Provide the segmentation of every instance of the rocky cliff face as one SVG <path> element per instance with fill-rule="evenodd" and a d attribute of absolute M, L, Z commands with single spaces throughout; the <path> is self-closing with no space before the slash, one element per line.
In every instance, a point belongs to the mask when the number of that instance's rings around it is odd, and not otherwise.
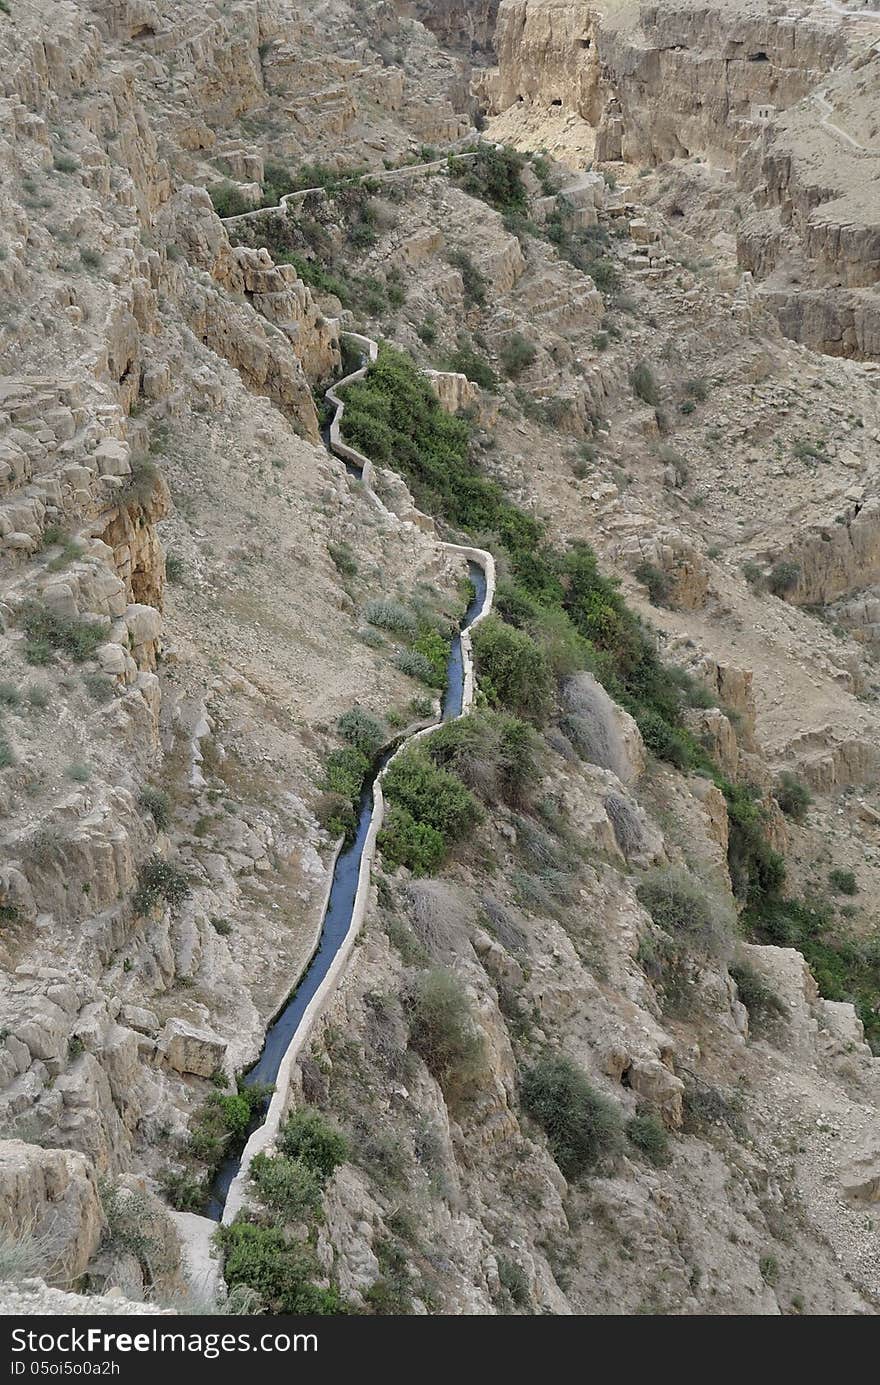
<path fill-rule="evenodd" d="M 521 102 L 537 107 L 535 118 L 552 106 L 573 112 L 597 131 L 596 156 L 638 164 L 699 156 L 730 167 L 740 146 L 753 135 L 757 107 L 786 108 L 796 103 L 839 58 L 846 47 L 839 29 L 817 16 L 794 18 L 725 3 L 714 5 L 582 4 L 564 0 L 501 0 L 496 41 L 498 71 L 486 77 L 485 88 L 495 114 Z"/>
<path fill-rule="evenodd" d="M 552 639 L 561 685 L 525 803 L 486 802 L 485 823 L 434 879 L 378 864 L 363 941 L 285 1096 L 344 1126 L 350 1153 L 324 1189 L 316 1272 L 354 1305 L 378 1312 L 876 1312 L 877 1062 L 864 1037 L 876 1030 L 877 754 L 876 373 L 859 358 L 873 354 L 874 226 L 841 158 L 804 156 L 808 92 L 820 81 L 851 138 L 868 147 L 870 58 L 849 64 L 849 34 L 816 10 L 800 19 L 726 4 L 664 7 L 501 0 L 494 42 L 498 65 L 475 83 L 495 133 L 615 162 L 616 175 L 539 160 L 520 167 L 521 197 L 441 157 L 471 134 L 467 58 L 489 51 L 493 6 L 252 3 L 226 7 L 130 0 L 73 1 L 0 14 L 0 287 L 0 894 L 0 1228 L 22 1286 L 4 1295 L 15 1311 L 84 1311 L 29 1277 L 90 1288 L 87 1307 L 177 1297 L 206 1264 L 210 1227 L 191 1208 L 224 1140 L 207 1122 L 314 951 L 341 808 L 339 717 L 375 715 L 389 736 L 425 714 L 435 695 L 406 673 L 404 630 L 458 616 L 463 570 L 421 522 L 391 446 L 377 483 L 390 508 L 380 511 L 321 445 L 315 395 L 340 366 L 345 328 L 392 340 L 426 371 L 445 408 L 467 421 L 479 467 L 560 547 L 588 540 L 693 696 L 683 724 L 716 765 L 708 777 L 659 760 L 631 717 Z M 568 1167 L 523 1097 L 525 1076 L 549 1051 L 574 1063 L 609 1106 L 622 1143 L 584 1178 Z M 759 930 L 734 953 L 736 803 L 788 862 L 788 888 L 808 912 Z M 695 878 L 722 926 L 724 947 L 688 958 L 677 992 L 663 973 L 664 938 L 639 890 L 652 875 Z M 476 1036 L 477 1078 L 460 1084 L 414 1034 L 412 988 L 434 971 L 451 977 Z M 244 223 L 217 215 L 277 196 L 284 178 L 327 189 Z M 782 812 L 786 773 L 813 793 L 800 815 Z M 754 105 L 774 104 L 779 119 L 755 128 Z"/>

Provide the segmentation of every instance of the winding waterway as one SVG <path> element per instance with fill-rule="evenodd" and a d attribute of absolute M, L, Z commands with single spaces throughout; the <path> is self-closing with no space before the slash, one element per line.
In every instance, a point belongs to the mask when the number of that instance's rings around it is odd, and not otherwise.
<path fill-rule="evenodd" d="M 384 750 L 374 764 L 360 796 L 355 834 L 352 841 L 338 854 L 317 947 L 294 991 L 267 1031 L 260 1057 L 243 1078 L 244 1085 L 274 1084 L 281 1065 L 311 1000 L 315 995 L 351 928 L 363 854 L 373 813 L 375 780 L 405 740 L 398 740 Z M 465 682 L 465 661 L 461 635 L 482 614 L 487 596 L 487 575 L 478 563 L 470 560 L 469 573 L 474 591 L 458 631 L 452 641 L 447 667 L 447 683 L 442 702 L 442 720 L 454 719 L 462 714 Z M 218 1221 L 222 1218 L 229 1189 L 240 1168 L 242 1154 L 229 1154 L 223 1162 L 214 1179 L 206 1211 L 207 1216 Z"/>

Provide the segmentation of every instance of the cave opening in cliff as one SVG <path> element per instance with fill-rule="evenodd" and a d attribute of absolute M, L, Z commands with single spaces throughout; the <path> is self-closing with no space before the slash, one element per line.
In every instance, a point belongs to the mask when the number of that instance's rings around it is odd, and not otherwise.
<path fill-rule="evenodd" d="M 765 62 L 769 61 L 768 56 L 763 50 L 746 55 L 749 62 Z"/>
<path fill-rule="evenodd" d="M 563 103 L 561 98 L 554 98 L 551 102 L 551 106 L 556 107 L 561 107 Z"/>
<path fill-rule="evenodd" d="M 589 49 L 591 46 L 591 38 L 587 37 L 580 40 L 580 44 L 581 48 L 585 49 Z"/>

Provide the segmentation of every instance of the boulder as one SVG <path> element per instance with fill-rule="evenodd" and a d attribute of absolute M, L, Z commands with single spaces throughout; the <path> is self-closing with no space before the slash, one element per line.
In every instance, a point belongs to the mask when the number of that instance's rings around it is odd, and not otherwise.
<path fill-rule="evenodd" d="M 177 1018 L 167 1021 L 159 1040 L 159 1052 L 163 1061 L 177 1073 L 194 1075 L 208 1078 L 219 1068 L 223 1066 L 228 1045 L 223 1038 L 209 1030 L 199 1028 L 182 1019 Z"/>
<path fill-rule="evenodd" d="M 55 1283 L 65 1284 L 79 1278 L 99 1246 L 105 1223 L 94 1166 L 84 1155 L 70 1150 L 46 1149 L 17 1140 L 0 1141 L 0 1230 L 12 1244 L 19 1247 L 23 1257 L 33 1259 L 32 1273 L 37 1270 Z"/>

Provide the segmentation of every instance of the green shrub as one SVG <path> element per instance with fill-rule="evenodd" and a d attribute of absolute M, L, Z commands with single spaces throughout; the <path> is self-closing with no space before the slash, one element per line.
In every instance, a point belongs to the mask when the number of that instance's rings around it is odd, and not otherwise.
<path fill-rule="evenodd" d="M 630 375 L 630 383 L 634 393 L 639 399 L 653 407 L 658 407 L 660 403 L 659 389 L 653 371 L 646 361 L 640 361 L 633 368 Z"/>
<path fill-rule="evenodd" d="M 812 797 L 807 787 L 791 771 L 783 771 L 773 792 L 779 807 L 786 816 L 799 823 L 804 821 L 809 807 L 812 802 Z"/>
<path fill-rule="evenodd" d="M 106 704 L 114 695 L 117 684 L 114 678 L 97 669 L 89 669 L 82 674 L 82 684 L 90 698 L 100 705 Z"/>
<path fill-rule="evenodd" d="M 469 835 L 482 818 L 482 811 L 473 795 L 456 775 L 434 765 L 425 750 L 420 747 L 407 749 L 392 761 L 383 779 L 383 792 L 393 806 L 406 810 L 416 822 L 428 826 L 441 835 L 447 847 Z"/>
<path fill-rule="evenodd" d="M 166 578 L 169 583 L 174 584 L 182 581 L 185 571 L 185 564 L 183 560 L 179 555 L 172 553 L 166 554 L 165 567 Z"/>
<path fill-rule="evenodd" d="M 515 806 L 523 806 L 528 800 L 531 788 L 537 776 L 537 753 L 539 742 L 532 728 L 515 717 L 483 709 L 441 725 L 426 742 L 427 752 L 435 766 L 450 770 L 489 805 L 501 799 Z"/>
<path fill-rule="evenodd" d="M 185 1212 L 199 1213 L 203 1211 L 208 1192 L 207 1180 L 198 1179 L 187 1173 L 167 1169 L 160 1175 L 159 1185 L 163 1195 L 174 1209 Z"/>
<path fill-rule="evenodd" d="M 414 649 L 408 649 L 399 652 L 395 657 L 394 664 L 404 674 L 430 686 L 436 685 L 437 679 L 434 666 L 428 657 Z"/>
<path fill-rule="evenodd" d="M 144 785 L 139 792 L 138 799 L 139 805 L 151 814 L 158 829 L 162 832 L 168 828 L 171 818 L 171 802 L 167 792 L 151 785 Z"/>
<path fill-rule="evenodd" d="M 790 591 L 796 584 L 801 574 L 801 569 L 798 563 L 788 560 L 780 560 L 774 564 L 766 580 L 768 589 L 775 595 L 781 597 Z"/>
<path fill-rule="evenodd" d="M 57 171 L 69 174 L 76 172 L 80 166 L 78 160 L 73 156 L 66 154 L 58 154 L 53 160 L 53 168 Z"/>
<path fill-rule="evenodd" d="M 404 1001 L 409 1027 L 409 1043 L 447 1092 L 454 1089 L 460 1094 L 476 1080 L 482 1070 L 484 1040 L 474 1021 L 469 1000 L 461 982 L 447 970 L 437 967 L 419 973 L 409 989 Z"/>
<path fill-rule="evenodd" d="M 516 715 L 541 723 L 548 715 L 551 696 L 551 680 L 546 658 L 529 636 L 494 615 L 490 615 L 476 627 L 473 638 L 473 648 L 481 687 L 490 702 L 507 708 Z"/>
<path fill-rule="evenodd" d="M 480 143 L 474 159 L 457 160 L 454 155 L 450 156 L 449 165 L 451 175 L 469 195 L 479 198 L 500 212 L 525 212 L 527 208 L 527 196 L 521 175 L 526 157 L 509 147 L 499 148 L 492 144 Z"/>
<path fill-rule="evenodd" d="M 341 715 L 337 722 L 337 729 L 341 737 L 362 754 L 372 759 L 379 751 L 387 738 L 387 730 L 382 721 L 359 707 L 355 707 Z"/>
<path fill-rule="evenodd" d="M 292 1159 L 299 1160 L 319 1177 L 322 1182 L 331 1177 L 337 1166 L 348 1160 L 350 1151 L 346 1137 L 315 1108 L 304 1105 L 298 1107 L 290 1114 L 279 1132 L 278 1146 L 282 1153 Z"/>
<path fill-rule="evenodd" d="M 829 881 L 832 887 L 840 893 L 851 896 L 857 893 L 858 887 L 854 871 L 835 867 L 829 874 Z"/>
<path fill-rule="evenodd" d="M 227 180 L 212 186 L 208 190 L 214 209 L 219 217 L 224 218 L 239 215 L 252 210 L 252 205 L 236 185 Z"/>
<path fill-rule="evenodd" d="M 299 1159 L 292 1159 L 282 1154 L 271 1156 L 259 1152 L 252 1161 L 249 1174 L 256 1196 L 268 1209 L 288 1222 L 302 1221 L 315 1214 L 321 1207 L 321 1184 L 314 1171 Z"/>
<path fill-rule="evenodd" d="M 12 768 L 17 762 L 15 754 L 6 738 L 0 734 L 0 769 Z"/>
<path fill-rule="evenodd" d="M 106 631 L 103 625 L 76 617 L 66 616 L 35 600 L 31 599 L 22 604 L 17 613 L 17 621 L 32 643 L 29 647 L 40 651 L 54 649 L 66 654 L 76 662 L 82 662 L 91 657 L 97 648 L 106 638 Z M 45 658 L 35 658 L 30 662 L 41 663 L 48 662 Z"/>
<path fill-rule="evenodd" d="M 516 378 L 535 362 L 537 354 L 536 346 L 519 332 L 514 332 L 502 344 L 499 354 L 503 370 L 509 378 Z"/>
<path fill-rule="evenodd" d="M 656 1167 L 666 1167 L 671 1161 L 671 1153 L 668 1135 L 662 1121 L 653 1113 L 635 1115 L 627 1121 L 625 1129 L 627 1140 Z"/>
<path fill-rule="evenodd" d="M 159 477 L 157 465 L 148 458 L 135 458 L 131 464 L 131 472 L 123 481 L 122 485 L 114 492 L 114 503 L 120 508 L 133 508 L 137 506 L 146 510 L 151 504 L 155 494 Z"/>
<path fill-rule="evenodd" d="M 177 907 L 191 894 L 191 887 L 185 872 L 172 862 L 154 854 L 143 865 L 139 873 L 138 886 L 132 898 L 132 902 L 136 915 L 146 915 L 159 901 L 164 901 L 173 908 Z"/>
<path fill-rule="evenodd" d="M 447 358 L 446 367 L 449 371 L 462 373 L 470 380 L 487 390 L 494 390 L 497 384 L 497 379 L 495 373 L 487 361 L 476 353 L 468 344 L 459 344 L 456 350 Z"/>
<path fill-rule="evenodd" d="M 343 837 L 351 841 L 356 830 L 357 820 L 355 806 L 350 798 L 339 793 L 327 792 L 320 795 L 314 806 L 315 815 L 321 827 L 334 838 Z"/>
<path fill-rule="evenodd" d="M 230 1291 L 242 1285 L 256 1293 L 263 1313 L 311 1316 L 340 1314 L 348 1311 L 336 1288 L 320 1289 L 312 1281 L 322 1275 L 310 1247 L 290 1240 L 279 1227 L 262 1226 L 238 1219 L 233 1225 L 219 1229 L 218 1237 L 223 1253 L 223 1276 Z"/>
<path fill-rule="evenodd" d="M 432 315 L 429 314 L 416 329 L 419 337 L 422 342 L 427 345 L 431 345 L 437 340 L 437 331 L 436 322 Z"/>
<path fill-rule="evenodd" d="M 647 588 L 649 598 L 654 605 L 661 606 L 668 605 L 671 593 L 671 584 L 668 574 L 662 569 L 650 562 L 644 560 L 634 570 L 634 577 Z"/>
<path fill-rule="evenodd" d="M 729 965 L 729 973 L 737 986 L 740 1001 L 748 1010 L 750 1019 L 756 1020 L 783 1015 L 785 1011 L 785 1006 L 775 991 L 772 990 L 758 970 L 747 960 L 740 960 Z"/>
<path fill-rule="evenodd" d="M 637 886 L 636 895 L 650 914 L 653 922 L 687 952 L 706 957 L 723 957 L 729 952 L 735 925 L 735 913 L 721 897 L 713 897 L 703 882 L 677 868 L 658 868 L 646 874 Z"/>
<path fill-rule="evenodd" d="M 333 750 L 328 756 L 325 767 L 324 786 L 330 793 L 337 794 L 354 803 L 359 799 L 364 779 L 370 768 L 370 761 L 364 753 L 352 746 L 347 746 Z"/>
<path fill-rule="evenodd" d="M 365 618 L 371 624 L 410 638 L 415 638 L 418 632 L 418 622 L 414 612 L 399 602 L 386 598 L 378 598 L 368 602 L 365 612 Z"/>
<path fill-rule="evenodd" d="M 385 863 L 391 870 L 404 865 L 418 876 L 429 875 L 436 871 L 446 855 L 447 845 L 443 834 L 428 824 L 419 821 L 405 808 L 392 803 L 378 838 L 378 844 Z"/>
<path fill-rule="evenodd" d="M 622 1149 L 623 1121 L 619 1109 L 603 1095 L 594 1089 L 581 1069 L 563 1054 L 543 1056 L 522 1078 L 521 1097 L 523 1108 L 544 1130 L 553 1157 L 566 1177 L 575 1178 L 596 1165 L 600 1159 L 617 1154 Z"/>
<path fill-rule="evenodd" d="M 464 298 L 466 305 L 484 307 L 487 299 L 488 281 L 469 255 L 463 250 L 454 250 L 448 255 L 449 263 L 459 270 L 462 280 Z"/>

